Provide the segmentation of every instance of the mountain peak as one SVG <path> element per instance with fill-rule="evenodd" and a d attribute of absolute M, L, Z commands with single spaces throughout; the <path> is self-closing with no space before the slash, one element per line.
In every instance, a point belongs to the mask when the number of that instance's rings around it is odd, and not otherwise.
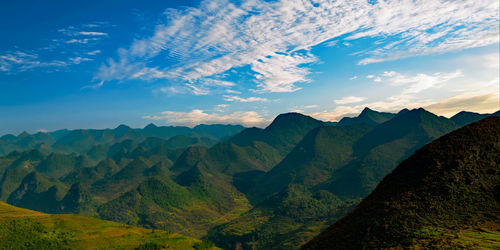
<path fill-rule="evenodd" d="M 322 123 L 322 122 L 311 117 L 300 113 L 292 112 L 288 112 L 290 113 L 284 113 L 277 116 L 273 121 L 265 130 L 276 127 L 288 126 L 291 124 L 293 124 L 305 122 L 311 122 L 318 123 L 318 125 Z"/>
<path fill-rule="evenodd" d="M 365 107 L 358 117 L 345 117 L 341 119 L 338 123 L 339 126 L 345 126 L 359 124 L 377 125 L 387 121 L 391 119 L 396 115 L 392 113 L 383 112 L 379 112 L 371 109 L 367 107 Z"/>
<path fill-rule="evenodd" d="M 418 116 L 422 119 L 424 119 L 424 117 L 443 117 L 438 115 L 437 115 L 421 107 L 419 108 L 413 109 L 406 113 L 409 114 L 413 114 Z"/>
<path fill-rule="evenodd" d="M 405 108 L 401 110 L 397 113 L 398 116 L 406 113 L 410 111 L 409 109 Z"/>
<path fill-rule="evenodd" d="M 122 124 L 121 124 L 114 129 L 116 130 L 126 130 L 130 129 L 130 127 L 126 125 Z"/>
<path fill-rule="evenodd" d="M 148 125 L 143 128 L 146 129 L 153 129 L 158 127 L 153 123 L 149 123 Z"/>
<path fill-rule="evenodd" d="M 372 112 L 378 112 L 376 111 L 375 111 L 369 108 L 370 107 L 365 107 L 360 114 L 361 115 L 366 114 Z"/>
<path fill-rule="evenodd" d="M 26 137 L 31 135 L 28 133 L 28 132 L 24 131 L 17 136 L 22 137 Z"/>

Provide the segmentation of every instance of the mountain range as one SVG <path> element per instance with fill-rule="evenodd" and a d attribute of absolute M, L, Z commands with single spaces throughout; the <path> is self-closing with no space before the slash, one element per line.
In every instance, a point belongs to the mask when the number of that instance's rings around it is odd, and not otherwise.
<path fill-rule="evenodd" d="M 353 211 L 306 244 L 302 249 L 370 249 L 403 248 L 464 248 L 468 249 L 485 248 L 498 248 L 500 244 L 499 236 L 500 224 L 500 117 L 490 117 L 452 132 L 426 145 L 400 164 L 395 170 L 384 178 L 373 192 L 356 207 Z"/>
<path fill-rule="evenodd" d="M 462 112 L 448 119 L 431 113 L 423 109 L 403 110 L 397 113 L 384 113 L 365 108 L 358 117 L 343 119 L 337 123 L 323 122 L 299 113 L 280 114 L 265 128 L 246 128 L 234 125 L 200 125 L 193 128 L 181 127 L 159 127 L 151 124 L 142 129 L 135 129 L 122 125 L 114 129 L 94 130 L 63 130 L 47 133 L 7 135 L 0 138 L 0 187 L 0 199 L 13 205 L 48 213 L 67 213 L 84 215 L 146 228 L 162 229 L 212 241 L 218 246 L 227 249 L 296 249 L 351 211 L 363 198 L 367 197 L 388 174 L 420 148 L 448 133 L 475 121 L 500 114 L 481 114 Z"/>

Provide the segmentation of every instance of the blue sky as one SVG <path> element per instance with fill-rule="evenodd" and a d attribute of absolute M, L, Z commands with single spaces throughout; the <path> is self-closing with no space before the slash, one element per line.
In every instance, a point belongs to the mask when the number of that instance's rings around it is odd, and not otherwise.
<path fill-rule="evenodd" d="M 235 1 L 106 1 L 29 1 L 1 2 L 0 12 L 0 134 L 67 128 L 103 128 L 126 124 L 135 127 L 141 127 L 151 122 L 161 125 L 195 125 L 201 123 L 238 123 L 248 126 L 264 126 L 279 113 L 298 111 L 319 119 L 335 121 L 342 117 L 356 115 L 366 106 L 382 111 L 395 111 L 405 108 L 423 107 L 440 115 L 450 116 L 461 110 L 492 112 L 499 109 L 499 8 L 497 0 L 423 1 L 396 0 L 386 1 L 297 1 L 293 0 L 279 1 L 244 0 Z"/>

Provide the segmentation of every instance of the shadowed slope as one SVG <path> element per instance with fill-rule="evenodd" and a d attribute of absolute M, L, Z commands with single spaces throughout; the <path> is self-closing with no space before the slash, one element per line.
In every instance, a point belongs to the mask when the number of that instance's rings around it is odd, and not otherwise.
<path fill-rule="evenodd" d="M 472 247 L 484 244 L 486 240 L 477 239 L 466 242 L 460 240 L 459 236 L 465 230 L 469 232 L 474 227 L 486 227 L 493 236 L 493 244 L 500 244 L 497 237 L 500 233 L 500 191 L 500 117 L 485 119 L 448 134 L 422 148 L 402 163 L 378 185 L 376 189 L 352 212 L 305 245 L 304 249 L 327 249 L 332 248 L 347 249 L 377 248 L 419 246 L 424 247 Z"/>
<path fill-rule="evenodd" d="M 340 120 L 337 125 L 340 126 L 346 126 L 360 124 L 372 125 L 373 126 L 380 124 L 387 121 L 391 119 L 396 115 L 392 113 L 380 112 L 378 112 L 368 108 L 365 108 L 360 114 L 358 117 L 345 117 Z"/>

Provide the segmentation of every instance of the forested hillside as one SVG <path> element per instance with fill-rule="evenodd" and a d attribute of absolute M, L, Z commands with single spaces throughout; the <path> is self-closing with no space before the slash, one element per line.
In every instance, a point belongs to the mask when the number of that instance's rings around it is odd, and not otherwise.
<path fill-rule="evenodd" d="M 31 135 L 24 133 L 18 136 L 9 135 L 1 137 L 0 146 L 6 155 L 0 158 L 0 199 L 13 205 L 48 213 L 79 214 L 147 228 L 161 229 L 209 240 L 224 248 L 252 248 L 295 249 L 306 242 L 347 213 L 375 188 L 378 183 L 400 163 L 424 145 L 460 127 L 465 118 L 456 121 L 435 115 L 423 109 L 405 110 L 395 114 L 378 112 L 367 108 L 358 116 L 335 123 L 326 123 L 298 113 L 281 114 L 265 129 L 226 125 L 200 125 L 191 129 L 186 127 L 159 127 L 151 124 L 142 129 L 133 129 L 123 125 L 114 129 L 96 130 L 65 130 Z M 466 116 L 468 122 L 491 115 Z"/>

